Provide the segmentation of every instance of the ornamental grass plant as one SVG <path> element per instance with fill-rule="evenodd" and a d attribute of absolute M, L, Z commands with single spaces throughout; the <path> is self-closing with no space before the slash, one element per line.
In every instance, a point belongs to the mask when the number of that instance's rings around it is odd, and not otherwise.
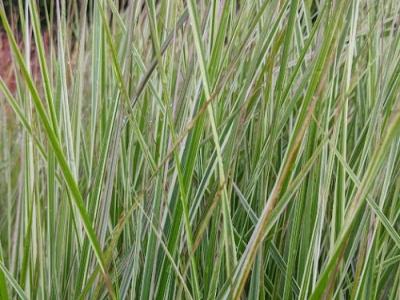
<path fill-rule="evenodd" d="M 400 299 L 400 31 L 400 2 L 396 0 L 184 0 L 84 0 L 12 1 L 0 0 L 1 37 L 0 122 L 0 299 L 371 299 Z"/>

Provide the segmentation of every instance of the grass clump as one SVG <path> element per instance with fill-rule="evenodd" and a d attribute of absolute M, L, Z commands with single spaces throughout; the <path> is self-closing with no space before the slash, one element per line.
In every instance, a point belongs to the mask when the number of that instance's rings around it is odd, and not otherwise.
<path fill-rule="evenodd" d="M 0 278 L 0 299 L 398 299 L 400 292 L 400 175 L 400 36 L 398 32 L 400 5 L 399 1 L 313 1 L 288 0 L 238 1 L 107 1 L 103 0 L 61 1 L 18 1 L 16 6 L 0 5 L 2 34 L 6 35 L 15 85 L 12 89 L 4 77 L 0 81 Z"/>

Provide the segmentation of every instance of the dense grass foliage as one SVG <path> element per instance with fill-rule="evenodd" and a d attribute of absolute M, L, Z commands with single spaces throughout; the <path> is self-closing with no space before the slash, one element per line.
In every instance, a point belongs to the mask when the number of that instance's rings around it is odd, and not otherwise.
<path fill-rule="evenodd" d="M 16 87 L 12 91 L 4 77 L 0 83 L 0 299 L 391 299 L 400 299 L 400 35 L 400 2 L 396 0 L 279 0 L 133 1 L 97 0 L 36 2 L 18 0 L 11 17 L 10 8 L 0 7 L 2 27 L 12 53 L 11 71 L 15 73 Z M 32 60 L 40 66 L 35 75 L 31 70 Z"/>

